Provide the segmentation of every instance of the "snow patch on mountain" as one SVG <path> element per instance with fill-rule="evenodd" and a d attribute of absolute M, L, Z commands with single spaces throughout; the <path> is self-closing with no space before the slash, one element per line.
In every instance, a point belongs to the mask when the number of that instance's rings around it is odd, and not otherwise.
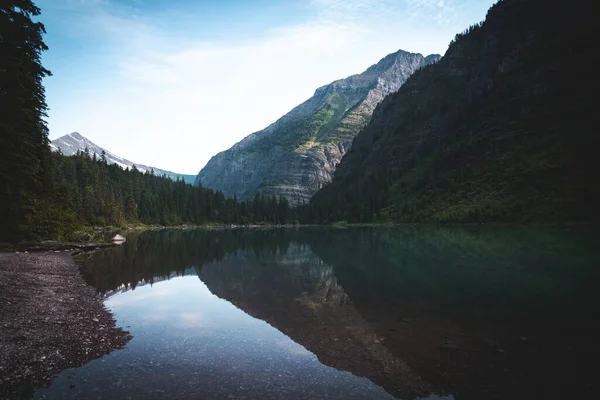
<path fill-rule="evenodd" d="M 157 176 L 166 176 L 174 180 L 182 177 L 187 183 L 194 184 L 195 175 L 190 175 L 180 174 L 133 162 L 117 155 L 97 145 L 84 136 L 77 132 L 73 132 L 54 140 L 50 144 L 51 151 L 59 151 L 66 156 L 71 156 L 77 154 L 77 152 L 84 152 L 86 148 L 92 158 L 100 159 L 104 151 L 106 159 L 109 164 L 114 164 L 118 165 L 124 169 L 131 169 L 134 165 L 141 173 L 150 172 L 152 169 Z"/>

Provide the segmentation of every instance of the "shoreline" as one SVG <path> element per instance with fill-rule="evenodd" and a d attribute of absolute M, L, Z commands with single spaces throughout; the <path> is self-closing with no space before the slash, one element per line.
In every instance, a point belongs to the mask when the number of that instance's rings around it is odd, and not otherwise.
<path fill-rule="evenodd" d="M 30 398 L 36 388 L 48 385 L 56 374 L 65 369 L 76 367 L 123 347 L 131 338 L 128 332 L 116 327 L 114 317 L 104 306 L 100 297 L 92 287 L 86 284 L 73 258 L 71 249 L 81 250 L 81 244 L 66 243 L 68 251 L 41 249 L 31 253 L 0 253 L 0 398 Z M 102 247 L 94 244 L 93 248 Z"/>
<path fill-rule="evenodd" d="M 474 227 L 478 226 L 497 227 L 512 227 L 516 226 L 532 228 L 558 228 L 591 227 L 598 226 L 599 222 L 589 221 L 583 222 L 579 221 L 561 222 L 473 222 L 384 222 L 352 223 L 345 221 L 335 221 L 321 224 L 223 224 L 156 226 L 137 226 L 111 230 L 112 233 L 120 233 L 126 237 L 132 233 L 139 233 L 149 231 L 172 230 L 193 230 L 197 229 L 214 230 L 245 229 L 288 229 L 311 228 L 343 229 L 352 228 L 391 228 L 414 227 Z M 101 238 L 102 241 L 70 241 L 50 240 L 31 242 L 0 242 L 0 253 L 27 253 L 51 251 L 72 251 L 74 256 L 80 253 L 87 252 L 118 246 L 120 243 L 105 242 L 106 238 Z"/>
<path fill-rule="evenodd" d="M 0 252 L 11 253 L 24 253 L 66 251 L 70 251 L 73 253 L 96 250 L 104 248 L 114 247 L 118 245 L 114 243 L 96 242 L 73 242 L 51 241 L 43 241 L 41 242 L 15 243 L 0 243 Z"/>

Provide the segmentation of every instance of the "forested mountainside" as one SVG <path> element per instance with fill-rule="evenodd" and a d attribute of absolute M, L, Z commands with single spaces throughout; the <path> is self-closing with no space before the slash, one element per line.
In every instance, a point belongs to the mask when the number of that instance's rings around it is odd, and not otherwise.
<path fill-rule="evenodd" d="M 599 90 L 598 57 L 593 40 L 598 36 L 598 25 L 590 2 L 567 3 L 555 1 L 527 0 L 501 0 L 489 10 L 485 21 L 456 36 L 444 57 L 437 63 L 416 72 L 398 92 L 387 97 L 376 109 L 370 122 L 358 136 L 336 170 L 333 182 L 315 195 L 308 213 L 314 221 L 338 220 L 361 221 L 387 220 L 406 221 L 581 221 L 598 220 L 599 195 L 594 140 L 598 122 L 598 113 L 595 105 Z"/>
<path fill-rule="evenodd" d="M 307 203 L 316 191 L 330 181 L 336 166 L 349 147 L 353 138 L 368 122 L 375 107 L 385 96 L 399 89 L 409 76 L 422 67 L 435 62 L 440 58 L 436 55 L 427 56 L 399 51 L 387 56 L 364 72 L 332 83 L 316 90 L 314 96 L 294 109 L 264 130 L 251 134 L 228 150 L 213 157 L 197 176 L 196 183 L 222 192 L 229 196 L 237 195 L 241 199 L 251 199 L 258 192 L 266 196 L 285 196 L 292 205 Z"/>
<path fill-rule="evenodd" d="M 134 165 L 141 173 L 154 171 L 155 176 L 165 176 L 174 180 L 182 179 L 188 183 L 193 184 L 195 180 L 195 175 L 190 175 L 180 174 L 133 162 L 123 158 L 97 145 L 84 136 L 77 132 L 73 132 L 53 140 L 50 144 L 50 148 L 54 151 L 59 151 L 64 155 L 69 156 L 77 154 L 77 152 L 83 152 L 87 151 L 90 156 L 99 159 L 104 157 L 109 164 L 116 164 L 124 168 L 132 168 Z"/>

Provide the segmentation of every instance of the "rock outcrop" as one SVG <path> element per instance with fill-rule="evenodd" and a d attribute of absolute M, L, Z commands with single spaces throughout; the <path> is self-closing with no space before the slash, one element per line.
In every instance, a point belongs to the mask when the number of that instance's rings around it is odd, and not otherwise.
<path fill-rule="evenodd" d="M 313 194 L 330 181 L 337 165 L 350 146 L 354 138 L 369 121 L 376 106 L 385 96 L 398 90 L 417 69 L 436 62 L 441 57 L 437 55 L 427 56 L 399 51 L 387 56 L 364 72 L 332 83 L 316 90 L 314 95 L 264 130 L 251 134 L 228 150 L 215 155 L 196 177 L 196 184 L 222 191 L 227 196 L 237 195 L 239 199 L 251 199 L 258 191 L 267 196 L 285 196 L 292 205 L 308 202 Z"/>

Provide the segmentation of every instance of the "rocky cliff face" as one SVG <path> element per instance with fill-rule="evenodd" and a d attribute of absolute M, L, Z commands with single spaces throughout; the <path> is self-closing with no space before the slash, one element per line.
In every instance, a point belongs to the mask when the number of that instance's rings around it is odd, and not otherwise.
<path fill-rule="evenodd" d="M 293 205 L 308 201 L 313 194 L 330 181 L 337 165 L 350 146 L 353 139 L 368 122 L 374 109 L 385 96 L 398 90 L 417 69 L 436 62 L 440 57 L 436 55 L 427 56 L 399 51 L 387 56 L 364 72 L 332 83 L 316 90 L 313 96 L 264 130 L 251 134 L 228 150 L 215 155 L 196 177 L 196 184 L 220 190 L 226 195 L 231 196 L 235 194 L 241 199 L 251 199 L 258 190 L 265 195 L 285 196 Z"/>

